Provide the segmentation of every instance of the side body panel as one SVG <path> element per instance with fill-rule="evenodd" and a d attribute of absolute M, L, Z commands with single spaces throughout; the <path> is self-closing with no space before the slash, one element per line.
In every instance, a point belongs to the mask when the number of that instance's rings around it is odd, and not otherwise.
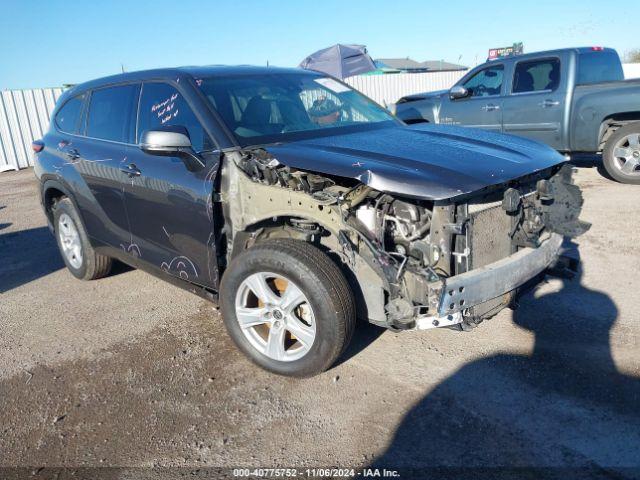
<path fill-rule="evenodd" d="M 126 155 L 126 145 L 99 140 L 90 140 L 76 136 L 66 148 L 72 148 L 79 156 L 71 165 L 79 175 L 89 194 L 86 198 L 81 196 L 77 200 L 89 236 L 112 246 L 117 247 L 129 241 L 129 225 L 124 200 L 124 181 L 126 177 L 120 170 Z M 79 191 L 79 185 L 72 185 L 74 192 Z"/>
<path fill-rule="evenodd" d="M 570 121 L 571 130 L 569 146 L 572 151 L 579 151 L 594 152 L 599 150 L 603 123 L 610 118 L 623 118 L 627 120 L 640 120 L 640 80 L 635 79 L 622 82 L 611 82 L 581 86 L 575 88 L 572 111 Z"/>
<path fill-rule="evenodd" d="M 133 145 L 127 152 L 127 162 L 134 164 L 141 172 L 140 176 L 130 178 L 125 187 L 126 203 L 131 225 L 131 240 L 124 248 L 130 254 L 149 264 L 160 268 L 169 274 L 208 287 L 217 288 L 218 281 L 213 223 L 213 194 L 219 159 L 217 154 L 203 154 L 207 165 L 198 172 L 189 172 L 180 158 L 149 155 Z"/>
<path fill-rule="evenodd" d="M 51 181 L 58 185 L 63 185 L 67 195 L 71 196 L 86 227 L 89 237 L 94 241 L 117 247 L 129 240 L 129 226 L 124 202 L 123 175 L 119 169 L 125 156 L 126 144 L 90 139 L 80 135 L 63 133 L 57 130 L 52 121 L 52 127 L 43 139 L 46 147 L 37 157 L 36 173 L 44 187 L 44 182 Z"/>

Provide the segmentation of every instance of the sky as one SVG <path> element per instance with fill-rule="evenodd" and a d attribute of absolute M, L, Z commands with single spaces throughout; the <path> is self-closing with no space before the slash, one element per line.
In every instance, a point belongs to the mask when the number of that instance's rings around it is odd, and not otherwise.
<path fill-rule="evenodd" d="M 523 42 L 525 52 L 565 47 L 601 45 L 615 48 L 622 54 L 640 46 L 634 12 L 637 8 L 637 0 L 621 0 L 610 4 L 589 0 L 502 2 L 492 0 L 418 1 L 336 0 L 304 1 L 238 0 L 234 1 L 162 0 L 146 1 L 0 0 L 0 90 L 59 86 L 126 71 L 186 65 L 241 64 L 295 66 L 313 51 L 338 43 L 365 44 L 373 58 L 411 57 L 416 60 L 443 60 L 470 66 L 485 61 L 488 49 Z"/>

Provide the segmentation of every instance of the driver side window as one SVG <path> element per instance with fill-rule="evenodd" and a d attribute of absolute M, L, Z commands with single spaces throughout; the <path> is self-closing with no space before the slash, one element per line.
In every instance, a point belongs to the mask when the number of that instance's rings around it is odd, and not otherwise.
<path fill-rule="evenodd" d="M 477 73 L 464 83 L 464 87 L 469 91 L 469 96 L 474 97 L 483 97 L 500 95 L 503 82 L 503 77 L 504 69 L 503 65 L 495 65 L 484 69 Z"/>
<path fill-rule="evenodd" d="M 169 126 L 181 126 L 186 128 L 195 151 L 197 152 L 214 148 L 215 147 L 187 102 L 182 96 L 179 91 L 169 84 L 150 82 L 144 84 L 140 101 L 138 124 L 138 138 L 144 131 Z"/>

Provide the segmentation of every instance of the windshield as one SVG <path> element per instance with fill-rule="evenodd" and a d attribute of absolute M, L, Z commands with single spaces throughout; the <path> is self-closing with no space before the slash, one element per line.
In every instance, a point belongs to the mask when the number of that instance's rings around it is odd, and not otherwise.
<path fill-rule="evenodd" d="M 263 75 L 243 75 L 205 78 L 197 83 L 234 135 L 241 146 L 264 144 L 343 133 L 396 124 L 395 118 L 384 109 L 348 86 L 331 78 L 311 75 L 307 73 L 280 73 Z"/>
<path fill-rule="evenodd" d="M 594 51 L 586 53 L 580 53 L 578 56 L 578 71 L 576 84 L 582 85 L 613 81 L 624 80 L 624 75 L 619 57 L 615 51 L 609 50 L 603 51 Z"/>

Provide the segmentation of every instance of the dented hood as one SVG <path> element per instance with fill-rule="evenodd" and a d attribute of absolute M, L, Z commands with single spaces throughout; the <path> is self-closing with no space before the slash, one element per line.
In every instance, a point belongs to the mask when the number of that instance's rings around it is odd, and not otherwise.
<path fill-rule="evenodd" d="M 428 200 L 444 200 L 502 183 L 539 171 L 564 162 L 565 158 L 544 144 L 519 137 L 491 133 L 476 129 L 459 127 L 424 124 L 409 126 L 396 126 L 340 135 L 334 135 L 271 146 L 265 148 L 283 164 L 292 167 L 337 176 L 354 178 L 379 191 Z"/>

